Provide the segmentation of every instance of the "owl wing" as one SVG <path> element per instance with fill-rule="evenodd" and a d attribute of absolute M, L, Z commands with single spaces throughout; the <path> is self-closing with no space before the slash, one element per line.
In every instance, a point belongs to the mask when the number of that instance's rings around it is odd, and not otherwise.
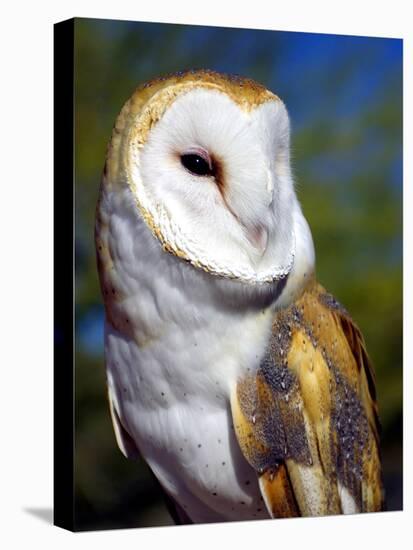
<path fill-rule="evenodd" d="M 378 511 L 384 506 L 379 451 L 379 426 L 376 401 L 374 373 L 366 352 L 363 337 L 343 307 L 319 285 L 315 283 L 301 298 L 288 308 L 275 313 L 269 345 L 259 370 L 240 379 L 232 396 L 231 402 L 235 431 L 244 456 L 257 472 L 262 496 L 272 517 L 308 516 Z"/>

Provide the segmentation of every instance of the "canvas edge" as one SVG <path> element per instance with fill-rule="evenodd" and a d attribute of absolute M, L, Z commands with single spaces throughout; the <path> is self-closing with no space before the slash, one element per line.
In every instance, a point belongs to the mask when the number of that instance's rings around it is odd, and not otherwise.
<path fill-rule="evenodd" d="M 75 531 L 74 490 L 74 316 L 74 39 L 75 19 L 71 19 L 54 24 L 54 107 L 54 200 L 54 384 L 54 470 L 53 474 L 54 486 L 54 525 L 71 531 Z"/>

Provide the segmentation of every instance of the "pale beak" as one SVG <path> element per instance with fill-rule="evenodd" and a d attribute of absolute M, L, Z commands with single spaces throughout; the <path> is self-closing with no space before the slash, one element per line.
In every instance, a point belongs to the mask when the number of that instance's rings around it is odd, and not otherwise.
<path fill-rule="evenodd" d="M 268 230 L 262 225 L 250 226 L 246 231 L 247 236 L 252 245 L 255 247 L 261 256 L 265 253 L 267 247 L 268 241 Z"/>

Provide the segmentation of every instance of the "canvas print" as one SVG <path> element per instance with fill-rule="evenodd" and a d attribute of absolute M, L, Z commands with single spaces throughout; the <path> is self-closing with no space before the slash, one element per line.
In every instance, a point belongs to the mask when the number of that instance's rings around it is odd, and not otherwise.
<path fill-rule="evenodd" d="M 78 19 L 74 20 L 75 212 L 75 375 L 74 528 L 78 530 L 307 517 L 402 510 L 402 43 L 401 39 L 346 36 L 134 22 Z"/>

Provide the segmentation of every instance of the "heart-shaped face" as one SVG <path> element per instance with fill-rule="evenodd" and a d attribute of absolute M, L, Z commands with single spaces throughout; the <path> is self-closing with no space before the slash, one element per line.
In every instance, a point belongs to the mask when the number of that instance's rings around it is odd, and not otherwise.
<path fill-rule="evenodd" d="M 293 216 L 296 203 L 289 163 L 289 122 L 286 109 L 278 97 L 249 80 L 236 79 L 206 72 L 196 72 L 160 81 L 139 89 L 128 103 L 120 117 L 121 135 L 121 162 L 116 169 L 125 173 L 140 213 L 166 250 L 189 261 L 197 267 L 216 275 L 252 283 L 264 283 L 284 278 L 292 268 L 295 251 Z"/>

